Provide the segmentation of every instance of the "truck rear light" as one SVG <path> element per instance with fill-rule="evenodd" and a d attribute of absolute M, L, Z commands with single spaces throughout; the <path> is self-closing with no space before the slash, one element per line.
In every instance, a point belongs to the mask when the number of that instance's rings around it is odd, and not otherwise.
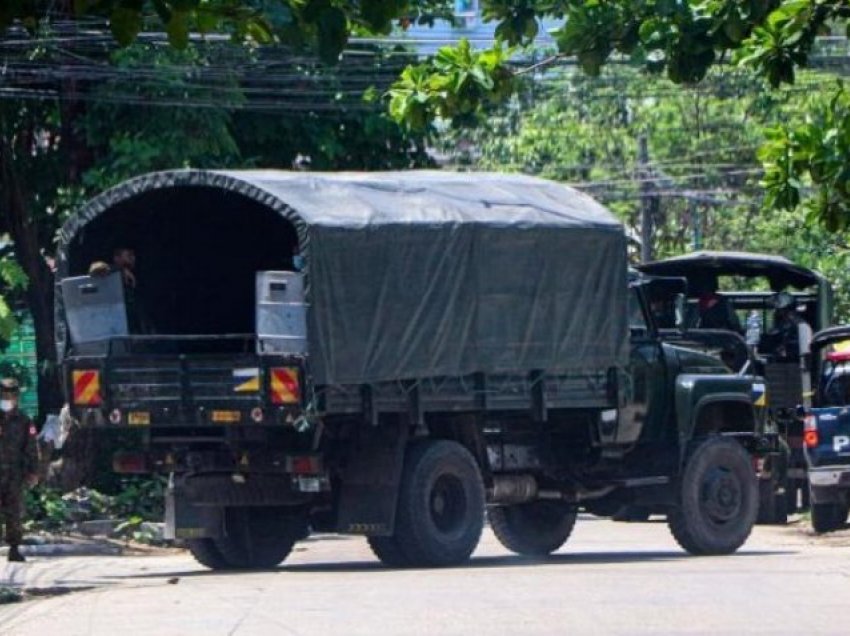
<path fill-rule="evenodd" d="M 270 369 L 270 399 L 273 405 L 289 405 L 300 403 L 301 393 L 299 375 L 299 371 L 297 367 L 281 367 Z"/>
<path fill-rule="evenodd" d="M 287 472 L 298 475 L 314 475 L 322 473 L 322 466 L 321 457 L 314 455 L 306 455 L 302 456 L 288 456 L 286 459 Z"/>
<path fill-rule="evenodd" d="M 816 430 L 806 431 L 804 435 L 804 443 L 807 448 L 816 448 L 819 444 L 819 436 Z"/>
<path fill-rule="evenodd" d="M 95 369 L 72 370 L 73 404 L 80 406 L 100 406 L 102 403 L 100 371 Z"/>
<path fill-rule="evenodd" d="M 140 453 L 119 452 L 113 455 L 113 471 L 119 474 L 143 474 L 148 472 L 147 467 L 147 460 L 144 454 Z"/>
<path fill-rule="evenodd" d="M 819 436 L 817 428 L 817 416 L 810 414 L 805 416 L 803 421 L 804 427 L 803 443 L 808 448 L 816 448 L 819 444 Z"/>
<path fill-rule="evenodd" d="M 122 415 L 121 411 L 118 409 L 113 409 L 109 415 L 109 422 L 116 425 L 121 423 Z"/>
<path fill-rule="evenodd" d="M 250 413 L 251 419 L 256 423 L 262 423 L 264 419 L 264 413 L 262 409 L 258 407 L 252 409 Z"/>

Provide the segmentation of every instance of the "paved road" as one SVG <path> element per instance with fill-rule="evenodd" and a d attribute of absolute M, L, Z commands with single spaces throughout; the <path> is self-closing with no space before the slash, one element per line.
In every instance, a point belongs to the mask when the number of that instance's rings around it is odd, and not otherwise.
<path fill-rule="evenodd" d="M 4 576 L 30 587 L 59 585 L 92 589 L 0 608 L 0 635 L 74 636 L 193 635 L 362 634 L 385 636 L 400 634 L 789 634 L 847 634 L 850 629 L 850 530 L 826 540 L 812 538 L 799 528 L 758 528 L 744 550 L 731 557 L 686 557 L 673 542 L 664 523 L 622 524 L 583 518 L 566 548 L 546 563 L 533 563 L 508 555 L 488 532 L 469 567 L 445 570 L 390 571 L 380 568 L 360 538 L 334 538 L 300 544 L 285 566 L 275 572 L 222 574 L 206 572 L 183 553 L 141 557 L 87 557 L 41 558 L 23 565 L 7 566 Z"/>

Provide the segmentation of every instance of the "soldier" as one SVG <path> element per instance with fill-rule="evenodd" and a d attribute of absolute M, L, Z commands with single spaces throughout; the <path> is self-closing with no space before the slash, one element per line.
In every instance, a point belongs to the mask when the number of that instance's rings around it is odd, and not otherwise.
<path fill-rule="evenodd" d="M 792 294 L 785 290 L 776 294 L 773 299 L 774 311 L 774 319 L 772 329 L 764 336 L 762 346 L 778 358 L 782 360 L 796 360 L 800 355 L 799 326 L 805 322 L 804 318 L 798 312 L 796 300 Z"/>
<path fill-rule="evenodd" d="M 137 290 L 137 280 L 135 272 L 136 264 L 136 255 L 134 249 L 124 246 L 118 246 L 113 251 L 112 265 L 102 261 L 95 261 L 90 265 L 88 275 L 96 277 L 104 277 L 116 272 L 120 273 L 122 279 L 129 331 L 133 334 L 151 334 L 152 330 L 149 320 L 139 301 Z"/>
<path fill-rule="evenodd" d="M 8 561 L 13 562 L 22 562 L 26 560 L 18 549 L 22 538 L 22 517 L 25 485 L 32 487 L 37 483 L 39 463 L 38 451 L 36 439 L 37 431 L 31 419 L 17 409 L 21 390 L 16 379 L 2 379 L 0 383 L 0 517 L 5 527 L 5 538 L 9 546 Z"/>

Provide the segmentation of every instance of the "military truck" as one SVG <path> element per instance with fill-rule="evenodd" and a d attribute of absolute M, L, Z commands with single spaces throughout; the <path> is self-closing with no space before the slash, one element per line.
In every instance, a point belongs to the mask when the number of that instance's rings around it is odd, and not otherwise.
<path fill-rule="evenodd" d="M 811 496 L 811 519 L 813 528 L 818 534 L 841 529 L 846 522 L 850 511 L 850 327 L 845 325 L 828 329 L 815 334 L 812 343 L 812 376 L 817 379 L 811 407 L 801 409 L 804 423 L 804 442 Z"/>
<path fill-rule="evenodd" d="M 113 458 L 116 471 L 168 475 L 167 526 L 168 536 L 184 538 L 197 561 L 213 569 L 274 567 L 284 560 L 296 541 L 315 531 L 365 535 L 380 561 L 394 567 L 456 565 L 468 560 L 479 540 L 486 513 L 497 538 L 513 553 L 542 556 L 566 543 L 580 510 L 607 517 L 632 504 L 665 516 L 677 542 L 691 554 L 731 554 L 746 541 L 755 520 L 759 500 L 753 463 L 776 451 L 776 438 L 762 432 L 757 379 L 731 374 L 718 358 L 661 341 L 646 300 L 656 280 L 629 272 L 623 226 L 595 200 L 567 187 L 531 177 L 422 171 L 358 174 L 186 170 L 143 175 L 95 197 L 64 225 L 58 251 L 57 336 L 70 408 L 83 425 L 107 433 L 132 428 L 143 431 L 144 443 Z M 114 247 L 132 247 L 138 256 L 132 310 L 145 312 L 144 333 L 131 333 L 121 276 L 89 277 L 89 263 L 107 259 Z"/>
<path fill-rule="evenodd" d="M 760 471 L 760 523 L 786 523 L 787 514 L 808 507 L 807 469 L 803 446 L 803 424 L 797 413 L 798 407 L 808 402 L 814 382 L 808 366 L 808 345 L 814 332 L 832 325 L 832 290 L 828 281 L 818 272 L 800 266 L 784 257 L 757 253 L 700 251 L 639 266 L 642 271 L 650 275 L 684 277 L 689 287 L 686 317 L 689 339 L 702 334 L 702 343 L 717 352 L 733 371 L 763 377 L 767 383 L 763 401 L 768 410 L 770 429 L 780 435 L 783 453 L 767 460 Z M 715 289 L 734 315 L 730 325 L 711 324 L 708 329 L 698 323 L 700 292 L 705 289 Z M 799 325 L 793 334 L 794 346 L 789 349 L 783 347 L 776 325 L 777 301 L 783 299 L 794 306 Z M 678 330 L 664 331 L 675 340 L 680 340 Z"/>

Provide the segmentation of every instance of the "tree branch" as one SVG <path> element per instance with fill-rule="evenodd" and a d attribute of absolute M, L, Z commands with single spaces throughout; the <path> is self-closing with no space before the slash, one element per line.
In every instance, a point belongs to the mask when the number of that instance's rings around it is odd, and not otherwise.
<path fill-rule="evenodd" d="M 568 57 L 567 55 L 560 53 L 551 56 L 543 60 L 528 67 L 513 72 L 514 76 L 519 76 L 533 72 L 539 69 L 550 65 L 561 59 Z"/>

